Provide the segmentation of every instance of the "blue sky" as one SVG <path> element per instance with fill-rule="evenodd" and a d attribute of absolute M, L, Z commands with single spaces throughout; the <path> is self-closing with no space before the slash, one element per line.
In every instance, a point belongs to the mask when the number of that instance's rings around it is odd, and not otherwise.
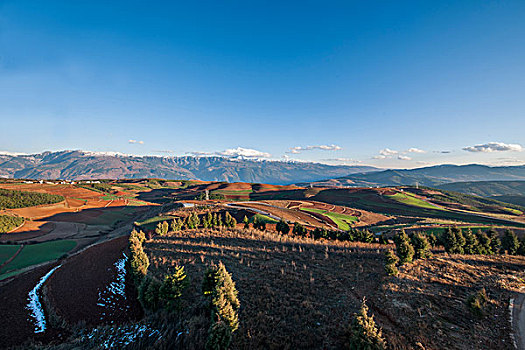
<path fill-rule="evenodd" d="M 152 1 L 0 1 L 0 151 L 34 153 L 46 150 L 80 149 L 94 151 L 114 151 L 133 154 L 184 155 L 193 152 L 200 154 L 247 154 L 325 162 L 333 164 L 370 164 L 375 166 L 408 168 L 440 163 L 525 164 L 525 35 L 525 1 L 287 1 L 156 2 Z"/>

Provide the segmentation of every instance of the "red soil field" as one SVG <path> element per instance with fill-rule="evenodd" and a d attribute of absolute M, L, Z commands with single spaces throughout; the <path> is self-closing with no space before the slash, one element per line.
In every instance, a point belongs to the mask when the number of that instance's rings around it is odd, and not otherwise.
<path fill-rule="evenodd" d="M 60 269 L 56 270 L 46 283 L 48 302 L 54 313 L 68 324 L 73 325 L 84 321 L 89 327 L 113 322 L 121 323 L 139 319 L 142 315 L 142 310 L 136 296 L 136 291 L 131 287 L 131 283 L 127 283 L 126 291 L 127 299 L 118 299 L 115 311 L 109 314 L 104 307 L 97 305 L 99 301 L 99 291 L 103 291 L 108 284 L 115 280 L 116 270 L 114 263 L 121 258 L 127 246 L 128 238 L 124 236 L 89 248 L 65 261 Z"/>

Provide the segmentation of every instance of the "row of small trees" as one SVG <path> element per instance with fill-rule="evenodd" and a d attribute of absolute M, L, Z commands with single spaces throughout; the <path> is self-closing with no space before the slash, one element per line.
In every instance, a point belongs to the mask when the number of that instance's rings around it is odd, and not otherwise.
<path fill-rule="evenodd" d="M 388 275 L 397 275 L 398 273 L 397 265 L 401 265 L 412 262 L 415 259 L 425 259 L 432 256 L 431 245 L 426 234 L 419 232 L 412 233 L 409 237 L 403 230 L 394 236 L 394 241 L 396 248 L 395 253 L 391 250 L 386 251 L 386 258 L 385 269 Z"/>
<path fill-rule="evenodd" d="M 170 224 L 166 221 L 158 223 L 155 230 L 156 234 L 163 236 L 167 234 L 170 229 L 175 232 L 186 229 L 195 229 L 200 227 L 207 228 L 214 228 L 225 227 L 234 228 L 237 224 L 236 220 L 227 210 L 224 215 L 209 212 L 201 217 L 196 213 L 190 213 L 190 215 L 184 218 L 179 217 L 172 220 Z"/>
<path fill-rule="evenodd" d="M 521 255 L 525 255 L 525 237 L 520 241 L 515 233 L 509 229 L 506 230 L 501 238 L 496 230 L 490 229 L 486 232 L 479 230 L 475 233 L 469 228 L 463 231 L 460 227 L 448 227 L 441 237 L 440 242 L 443 246 L 446 252 L 460 254 L 483 254 L 487 255 L 498 254 Z"/>
<path fill-rule="evenodd" d="M 133 230 L 130 235 L 129 244 L 131 255 L 129 266 L 135 283 L 138 287 L 138 299 L 145 310 L 156 311 L 162 307 L 171 312 L 180 312 L 182 308 L 181 299 L 184 290 L 189 285 L 190 280 L 185 271 L 183 266 L 176 266 L 174 273 L 168 273 L 160 280 L 148 275 L 149 260 L 143 249 L 143 244 L 146 239 L 145 234 L 141 231 Z M 238 312 L 240 305 L 236 288 L 231 276 L 222 261 L 218 265 L 213 265 L 205 271 L 202 287 L 202 293 L 208 300 L 208 307 L 211 317 L 211 325 L 208 332 L 208 339 L 206 345 L 207 350 L 227 350 L 230 344 L 233 334 L 239 327 Z M 162 229 L 166 226 L 162 225 Z"/>

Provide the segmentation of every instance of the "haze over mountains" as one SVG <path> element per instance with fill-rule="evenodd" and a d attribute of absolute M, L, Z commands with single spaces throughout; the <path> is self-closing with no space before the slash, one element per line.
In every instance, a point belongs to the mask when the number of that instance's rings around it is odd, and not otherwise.
<path fill-rule="evenodd" d="M 194 179 L 210 181 L 249 182 L 276 184 L 288 184 L 296 182 L 304 182 L 315 181 L 328 178 L 345 176 L 353 173 L 371 171 L 377 169 L 369 166 L 334 166 L 316 163 L 290 162 L 259 160 L 240 158 L 231 158 L 216 156 L 201 157 L 187 156 L 181 157 L 133 156 L 114 153 L 99 153 L 80 151 L 59 151 L 28 155 L 0 154 L 0 178 L 54 179 L 77 180 L 83 179 L 154 178 L 179 179 Z"/>
<path fill-rule="evenodd" d="M 363 173 L 352 174 L 340 178 L 317 182 L 312 185 L 319 186 L 327 185 L 336 186 L 367 187 L 371 186 L 374 187 L 409 185 L 419 185 L 431 187 L 438 187 L 443 184 L 455 182 L 476 181 L 502 181 L 525 180 L 525 166 L 508 166 L 496 167 L 474 164 L 468 165 L 442 165 L 413 169 L 395 169 Z"/>

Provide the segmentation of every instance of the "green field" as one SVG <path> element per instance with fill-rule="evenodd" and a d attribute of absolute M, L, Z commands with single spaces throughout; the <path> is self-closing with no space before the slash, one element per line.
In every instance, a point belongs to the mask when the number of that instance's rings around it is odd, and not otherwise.
<path fill-rule="evenodd" d="M 0 245 L 0 265 L 2 264 L 14 255 L 19 248 L 21 246 L 17 245 Z"/>
<path fill-rule="evenodd" d="M 252 223 L 253 223 L 256 218 L 258 222 L 263 222 L 266 224 L 276 224 L 278 221 L 268 216 L 261 214 L 256 214 L 250 218 L 249 222 Z"/>
<path fill-rule="evenodd" d="M 156 226 L 158 222 L 169 221 L 174 220 L 172 219 L 178 218 L 175 216 L 155 216 L 139 222 L 136 222 L 136 225 L 142 227 L 140 228 L 149 229 L 154 229 Z"/>
<path fill-rule="evenodd" d="M 386 195 L 386 197 L 390 198 L 396 201 L 400 202 L 404 204 L 418 207 L 423 208 L 434 209 L 439 210 L 443 210 L 443 209 L 437 206 L 431 204 L 416 197 L 410 193 L 403 193 L 399 192 L 392 195 Z"/>
<path fill-rule="evenodd" d="M 12 261 L 0 270 L 0 279 L 7 277 L 7 274 L 12 275 L 14 273 L 10 273 L 30 266 L 42 263 L 59 258 L 66 253 L 72 250 L 76 246 L 76 242 L 71 240 L 61 240 L 57 241 L 53 241 L 29 245 L 26 245 L 13 261 Z"/>
<path fill-rule="evenodd" d="M 339 213 L 330 212 L 325 210 L 313 208 L 300 208 L 301 210 L 321 214 L 331 219 L 335 223 L 336 223 L 339 229 L 347 231 L 350 229 L 351 224 L 358 220 L 357 217 Z"/>

